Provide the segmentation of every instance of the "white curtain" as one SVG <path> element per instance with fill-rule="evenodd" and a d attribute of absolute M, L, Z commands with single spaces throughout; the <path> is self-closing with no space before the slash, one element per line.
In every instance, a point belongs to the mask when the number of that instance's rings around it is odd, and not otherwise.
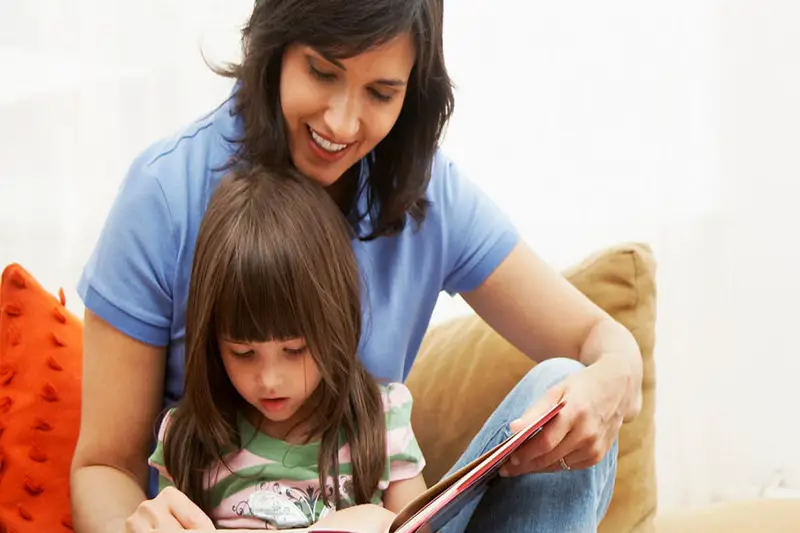
<path fill-rule="evenodd" d="M 799 432 L 793 411 L 800 403 L 800 360 L 794 335 L 798 322 L 800 248 L 796 236 L 800 141 L 800 32 L 800 5 L 792 1 L 682 0 L 658 3 L 627 0 L 561 2 L 494 1 L 460 0 L 446 5 L 445 35 L 448 64 L 458 88 L 455 114 L 444 145 L 466 173 L 507 211 L 536 250 L 557 267 L 566 267 L 602 246 L 629 240 L 649 241 L 659 260 L 657 453 L 660 503 L 664 507 L 687 507 L 743 497 L 797 496 L 800 487 Z M 74 288 L 128 163 L 144 146 L 204 113 L 229 93 L 230 81 L 216 77 L 203 62 L 235 59 L 238 55 L 238 28 L 246 19 L 253 0 L 89 0 L 67 1 L 0 2 L 0 265 L 18 261 L 54 292 L 63 285 L 72 311 L 83 312 Z M 467 311 L 462 301 L 443 297 L 434 317 L 436 322 Z"/>

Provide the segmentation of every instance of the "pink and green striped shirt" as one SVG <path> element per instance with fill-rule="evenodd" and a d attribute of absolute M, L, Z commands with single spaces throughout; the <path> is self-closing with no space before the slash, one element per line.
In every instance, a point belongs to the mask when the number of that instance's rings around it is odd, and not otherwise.
<path fill-rule="evenodd" d="M 217 528 L 265 529 L 283 529 L 308 527 L 333 510 L 324 505 L 318 478 L 319 442 L 302 445 L 293 445 L 270 437 L 258 431 L 241 415 L 239 421 L 241 449 L 224 457 L 225 465 L 217 464 L 207 472 L 205 485 L 210 494 L 212 505 L 211 517 Z M 380 386 L 386 416 L 387 436 L 387 463 L 378 487 L 372 498 L 372 503 L 381 505 L 383 493 L 390 483 L 415 477 L 426 465 L 411 426 L 412 397 L 408 389 L 400 382 Z M 349 444 L 342 440 L 339 452 L 339 476 L 338 483 L 343 507 L 353 505 L 352 490 L 352 469 Z M 171 410 L 164 418 L 159 432 L 157 446 L 150 458 L 150 464 L 159 471 L 159 491 L 171 484 L 171 478 L 163 464 L 163 443 L 170 419 Z M 333 480 L 331 478 L 324 489 L 333 495 Z"/>

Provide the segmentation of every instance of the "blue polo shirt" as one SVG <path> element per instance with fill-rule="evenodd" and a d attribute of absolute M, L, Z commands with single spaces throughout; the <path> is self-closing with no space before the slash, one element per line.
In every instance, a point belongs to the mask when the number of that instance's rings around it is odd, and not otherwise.
<path fill-rule="evenodd" d="M 241 118 L 232 113 L 234 95 L 218 108 L 176 134 L 152 144 L 134 160 L 121 185 L 97 243 L 79 281 L 78 291 L 86 307 L 124 333 L 147 344 L 168 348 L 164 408 L 173 405 L 183 392 L 185 312 L 194 247 L 199 225 L 216 184 L 225 171 L 219 170 L 229 159 L 236 147 L 229 140 L 239 138 L 242 130 Z M 453 294 L 476 288 L 509 253 L 519 238 L 516 230 L 498 208 L 478 189 L 460 174 L 455 165 L 440 151 L 434 159 L 427 197 L 431 203 L 427 218 L 419 230 L 411 220 L 402 233 L 368 242 L 353 241 L 354 250 L 365 282 L 363 331 L 358 354 L 371 374 L 392 381 L 406 380 L 441 291 Z M 368 230 L 369 216 L 360 223 Z"/>

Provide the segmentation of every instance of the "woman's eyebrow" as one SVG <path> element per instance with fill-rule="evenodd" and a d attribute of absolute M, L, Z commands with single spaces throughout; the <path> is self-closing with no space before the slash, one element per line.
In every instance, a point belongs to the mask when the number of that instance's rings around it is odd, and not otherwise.
<path fill-rule="evenodd" d="M 402 79 L 398 79 L 381 78 L 372 82 L 379 85 L 391 87 L 404 87 L 407 83 L 407 81 Z M 347 71 L 345 65 L 337 59 L 323 52 L 316 51 L 324 60 L 334 65 L 344 71 Z"/>

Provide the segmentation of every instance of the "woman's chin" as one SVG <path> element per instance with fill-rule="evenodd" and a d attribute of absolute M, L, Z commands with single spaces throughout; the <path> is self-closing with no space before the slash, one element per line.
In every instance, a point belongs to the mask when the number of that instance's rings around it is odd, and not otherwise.
<path fill-rule="evenodd" d="M 339 165 L 329 164 L 315 164 L 311 159 L 310 154 L 300 153 L 299 156 L 295 155 L 292 156 L 292 161 L 295 167 L 300 173 L 316 182 L 326 188 L 336 183 L 342 174 L 339 170 Z"/>
<path fill-rule="evenodd" d="M 308 166 L 307 168 L 300 168 L 301 173 L 308 177 L 320 185 L 325 188 L 329 188 L 337 183 L 342 174 L 332 169 L 322 169 Z"/>

